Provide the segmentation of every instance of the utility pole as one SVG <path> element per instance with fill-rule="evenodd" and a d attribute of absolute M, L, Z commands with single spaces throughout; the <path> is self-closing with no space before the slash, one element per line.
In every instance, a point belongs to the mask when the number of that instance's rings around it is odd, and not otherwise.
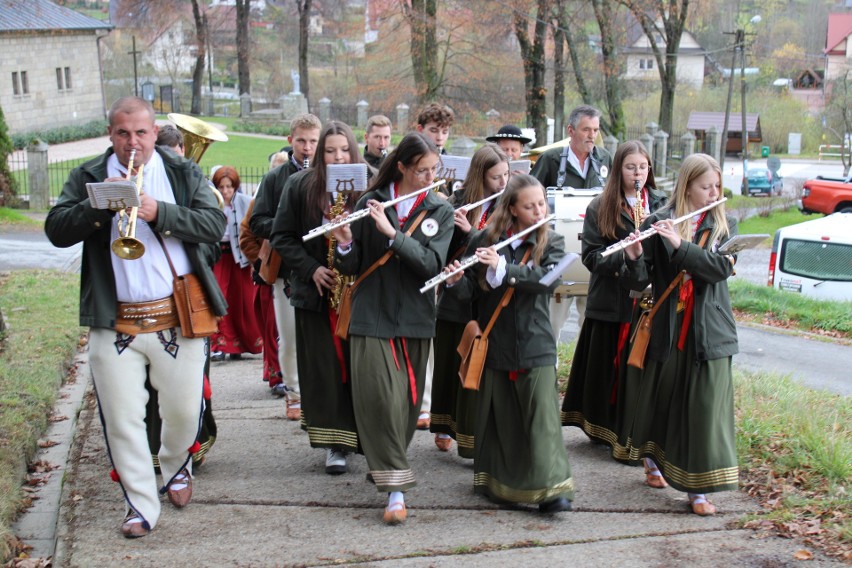
<path fill-rule="evenodd" d="M 132 38 L 132 51 L 127 53 L 132 55 L 133 59 L 134 83 L 134 92 L 136 97 L 140 96 L 139 95 L 138 85 L 137 64 L 137 55 L 142 53 L 136 49 L 136 40 L 135 35 Z"/>
<path fill-rule="evenodd" d="M 731 109 L 734 79 L 734 70 L 736 63 L 737 55 L 737 51 L 742 44 L 743 30 L 740 29 L 735 32 L 723 32 L 727 35 L 735 34 L 735 42 L 733 52 L 732 61 L 730 69 L 730 77 L 724 122 L 721 136 L 720 167 L 724 176 L 724 165 L 728 136 L 729 121 Z"/>
<path fill-rule="evenodd" d="M 744 31 L 738 30 L 740 35 L 741 71 L 741 87 L 742 141 L 743 165 L 742 195 L 749 195 L 748 164 L 749 140 L 749 133 L 747 125 L 746 110 L 746 91 L 745 68 L 745 54 Z"/>

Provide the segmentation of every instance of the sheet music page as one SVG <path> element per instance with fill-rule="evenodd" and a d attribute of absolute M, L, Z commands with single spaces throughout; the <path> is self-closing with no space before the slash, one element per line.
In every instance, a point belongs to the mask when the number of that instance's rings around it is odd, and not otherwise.
<path fill-rule="evenodd" d="M 326 191 L 331 192 L 351 191 L 364 192 L 367 187 L 367 164 L 329 164 L 326 171 L 327 175 Z"/>
<path fill-rule="evenodd" d="M 87 183 L 87 190 L 92 206 L 97 209 L 106 209 L 117 211 L 129 207 L 138 207 L 140 202 L 135 180 L 121 180 L 107 182 Z"/>
<path fill-rule="evenodd" d="M 530 174 L 532 164 L 531 160 L 516 160 L 509 162 L 509 169 L 510 175 L 514 173 L 519 172 L 523 174 Z"/>
<path fill-rule="evenodd" d="M 470 167 L 471 157 L 448 155 L 442 155 L 440 158 L 440 169 L 436 177 L 437 179 L 458 180 L 464 180 Z"/>
<path fill-rule="evenodd" d="M 570 265 L 579 258 L 579 255 L 575 253 L 566 253 L 564 257 L 545 274 L 539 281 L 542 285 L 548 286 L 555 282 Z"/>

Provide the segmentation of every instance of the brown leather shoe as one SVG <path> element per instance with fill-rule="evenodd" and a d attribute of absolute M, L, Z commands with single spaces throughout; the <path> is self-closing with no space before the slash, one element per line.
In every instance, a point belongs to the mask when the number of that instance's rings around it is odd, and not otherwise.
<path fill-rule="evenodd" d="M 301 406 L 300 401 L 292 403 L 288 400 L 286 403 L 286 416 L 288 420 L 293 421 L 297 421 L 301 419 Z"/>
<path fill-rule="evenodd" d="M 644 470 L 646 477 L 645 484 L 653 488 L 662 489 L 668 487 L 668 484 L 662 476 L 657 468 L 649 468 L 647 464 L 644 464 Z"/>
<path fill-rule="evenodd" d="M 121 526 L 121 533 L 126 538 L 138 538 L 143 537 L 149 534 L 150 529 L 145 527 L 147 524 L 135 513 L 131 511 L 126 517 Z"/>
<path fill-rule="evenodd" d="M 700 496 L 689 497 L 689 502 L 693 513 L 702 516 L 714 516 L 717 510 L 714 504 L 713 504 L 702 495 Z"/>
<path fill-rule="evenodd" d="M 386 507 L 383 516 L 383 523 L 390 525 L 396 525 L 404 523 L 407 517 L 407 511 L 404 503 L 401 503 L 401 507 L 397 504 L 393 505 L 393 509 L 389 508 L 392 506 Z"/>
<path fill-rule="evenodd" d="M 192 480 L 186 469 L 183 469 L 173 480 L 168 489 L 167 494 L 169 501 L 177 508 L 183 508 L 190 502 L 192 495 Z"/>
<path fill-rule="evenodd" d="M 422 413 L 417 422 L 416 427 L 419 430 L 429 430 L 431 423 L 430 417 L 429 413 Z M 425 417 L 422 416 L 425 414 Z"/>
<path fill-rule="evenodd" d="M 446 452 L 450 450 L 452 446 L 453 439 L 450 437 L 441 437 L 436 433 L 434 441 L 437 448 L 441 451 Z"/>

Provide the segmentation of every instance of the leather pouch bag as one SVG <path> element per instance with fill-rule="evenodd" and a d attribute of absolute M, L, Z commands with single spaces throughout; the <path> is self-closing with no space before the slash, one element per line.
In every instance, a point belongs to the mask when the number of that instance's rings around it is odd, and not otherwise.
<path fill-rule="evenodd" d="M 218 321 L 207 299 L 203 286 L 197 276 L 190 274 L 175 277 L 173 282 L 175 303 L 179 318 L 182 335 L 188 338 L 209 337 L 218 331 Z"/>
<path fill-rule="evenodd" d="M 354 285 L 347 285 L 342 292 L 338 307 L 338 317 L 335 329 L 335 335 L 342 340 L 348 340 L 352 306 L 352 298 L 354 290 Z"/>
<path fill-rule="evenodd" d="M 264 240 L 259 251 L 258 257 L 261 261 L 259 273 L 260 277 L 269 285 L 274 285 L 278 275 L 281 264 L 281 257 L 272 247 L 269 240 Z"/>
<path fill-rule="evenodd" d="M 649 312 L 647 311 L 642 313 L 640 317 L 631 339 L 631 348 L 627 363 L 630 366 L 643 369 L 647 350 L 651 335 L 652 319 Z"/>
<path fill-rule="evenodd" d="M 459 372 L 459 379 L 463 388 L 471 390 L 478 390 L 485 364 L 488 347 L 488 338 L 482 336 L 482 332 L 477 321 L 473 320 L 466 325 L 460 342 L 457 348 L 461 361 Z"/>

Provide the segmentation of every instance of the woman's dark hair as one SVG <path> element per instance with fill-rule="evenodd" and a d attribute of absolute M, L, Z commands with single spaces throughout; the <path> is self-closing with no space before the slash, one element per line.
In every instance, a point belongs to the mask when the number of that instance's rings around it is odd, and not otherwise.
<path fill-rule="evenodd" d="M 221 182 L 224 178 L 229 178 L 234 188 L 235 192 L 239 192 L 241 183 L 240 177 L 236 169 L 230 166 L 222 166 L 217 168 L 211 179 L 214 186 L 218 189 Z"/>
<path fill-rule="evenodd" d="M 402 176 L 397 164 L 408 167 L 415 165 L 425 156 L 429 154 L 439 155 L 438 149 L 430 139 L 418 132 L 413 132 L 406 135 L 399 144 L 385 159 L 382 163 L 378 173 L 370 185 L 370 189 L 388 186 L 393 182 L 398 182 Z"/>
<path fill-rule="evenodd" d="M 617 238 L 616 232 L 617 228 L 625 228 L 620 215 L 626 203 L 623 188 L 623 164 L 626 158 L 634 154 L 640 154 L 648 161 L 648 176 L 644 187 L 656 188 L 651 163 L 651 159 L 644 145 L 640 141 L 630 140 L 621 144 L 618 148 L 613 159 L 612 168 L 603 191 L 598 216 L 598 225 L 600 233 L 605 237 L 611 239 Z"/>
<path fill-rule="evenodd" d="M 342 122 L 333 120 L 328 122 L 322 131 L 318 141 L 317 148 L 311 163 L 311 170 L 305 175 L 309 177 L 309 190 L 305 201 L 306 209 L 305 213 L 307 218 L 313 221 L 320 221 L 320 212 L 327 212 L 330 206 L 326 190 L 326 178 L 325 147 L 328 136 L 341 135 L 347 139 L 351 164 L 364 163 L 364 160 L 359 151 L 358 146 L 350 127 Z M 358 198 L 351 193 L 347 196 L 346 209 L 350 212 Z"/>

